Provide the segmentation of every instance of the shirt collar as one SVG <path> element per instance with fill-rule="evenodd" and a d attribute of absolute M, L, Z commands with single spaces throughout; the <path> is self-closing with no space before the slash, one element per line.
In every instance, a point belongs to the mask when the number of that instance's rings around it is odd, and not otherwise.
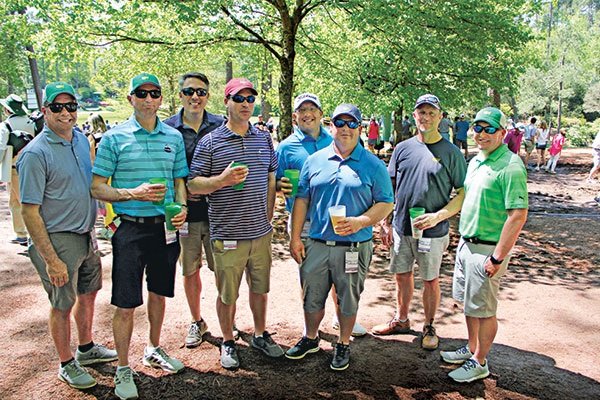
<path fill-rule="evenodd" d="M 242 136 L 234 132 L 227 127 L 226 122 L 223 124 L 224 132 L 224 136 L 229 137 L 233 136 L 242 137 Z M 249 121 L 248 124 L 249 128 L 247 132 L 248 134 L 243 137 L 247 137 L 251 135 L 256 135 L 262 131 L 258 130 L 258 128 L 255 128 Z"/>
<path fill-rule="evenodd" d="M 361 143 L 357 143 L 357 145 L 347 159 L 351 159 L 355 161 L 359 161 L 364 149 L 360 144 Z M 335 152 L 335 150 L 334 146 L 335 142 L 332 142 L 326 150 L 324 150 L 328 152 L 328 159 L 331 159 L 336 158 L 341 159 L 341 156 Z"/>
<path fill-rule="evenodd" d="M 498 160 L 502 155 L 508 151 L 508 147 L 506 143 L 502 143 L 500 147 L 499 147 L 492 153 L 485 157 L 481 151 L 478 154 L 474 159 L 481 163 L 485 161 L 494 162 Z"/>
<path fill-rule="evenodd" d="M 72 143 L 62 138 L 55 133 L 49 128 L 45 124 L 42 133 L 46 135 L 47 139 L 48 142 L 54 144 L 61 144 L 65 146 L 75 146 L 78 140 L 80 140 L 78 138 L 77 131 L 76 133 L 73 129 L 73 136 Z"/>
<path fill-rule="evenodd" d="M 293 133 L 300 142 L 309 141 L 315 142 L 327 137 L 328 133 L 327 132 L 321 124 L 320 129 L 320 133 L 317 139 L 316 140 L 311 136 L 303 132 L 296 126 Z"/>
<path fill-rule="evenodd" d="M 139 123 L 135 117 L 135 113 L 134 112 L 130 118 L 130 120 L 133 121 L 134 130 L 134 133 L 141 132 L 139 131 L 146 132 L 148 131 L 142 127 Z M 156 121 L 157 121 L 156 125 L 153 131 L 148 133 L 151 135 L 155 134 L 162 133 L 164 134 L 163 129 L 163 125 L 159 118 L 157 117 L 156 116 Z"/>

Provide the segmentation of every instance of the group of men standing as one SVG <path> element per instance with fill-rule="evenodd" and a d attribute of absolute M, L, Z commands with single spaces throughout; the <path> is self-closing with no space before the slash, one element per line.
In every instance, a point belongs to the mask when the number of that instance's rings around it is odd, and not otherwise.
<path fill-rule="evenodd" d="M 143 364 L 172 372 L 182 371 L 184 364 L 166 354 L 160 343 L 166 297 L 173 297 L 177 260 L 181 260 L 185 291 L 192 319 L 185 342 L 187 348 L 199 345 L 207 328 L 201 314 L 200 297 L 202 286 L 199 272 L 204 251 L 209 269 L 214 271 L 217 290 L 216 310 L 222 334 L 221 363 L 224 368 L 237 368 L 240 363 L 236 345 L 235 312 L 242 277 L 245 272 L 254 324 L 251 346 L 271 357 L 298 359 L 319 350 L 319 330 L 327 298 L 332 289 L 340 335 L 329 367 L 344 371 L 350 364 L 350 336 L 367 333 L 355 320 L 373 251 L 373 226 L 383 219 L 382 241 L 393 248 L 390 269 L 395 275 L 397 286 L 397 313 L 391 321 L 372 330 L 377 335 L 409 332 L 408 307 L 414 291 L 413 271 L 416 260 L 424 286 L 423 301 L 426 323 L 423 329 L 422 346 L 430 351 L 439 347 L 434 322 L 440 299 L 439 274 L 442 256 L 449 244 L 447 219 L 463 208 L 452 295 L 465 303 L 469 344 L 455 352 L 441 352 L 444 360 L 465 365 L 449 375 L 459 382 L 487 377 L 485 358 L 495 335 L 496 295 L 512 249 L 527 214 L 526 178 L 522 163 L 516 163 L 502 143 L 505 123 L 501 112 L 493 108 L 482 109 L 474 120 L 475 139 L 481 151 L 468 168 L 459 150 L 440 136 L 441 104 L 436 96 L 429 94 L 419 97 L 413 110 L 418 135 L 397 145 L 388 167 L 359 144 L 361 112 L 354 104 L 340 104 L 332 114 L 329 134 L 320 124 L 323 110 L 318 95 L 303 93 L 294 102 L 295 131 L 275 149 L 269 134 L 250 124 L 257 92 L 247 79 L 231 79 L 225 89 L 226 118 L 206 112 L 210 83 L 204 74 L 187 73 L 180 79 L 181 112 L 162 122 L 156 115 L 162 101 L 161 84 L 153 74 L 141 74 L 132 78 L 127 98 L 134 110 L 130 119 L 107 132 L 102 138 L 92 167 L 87 139 L 73 130 L 78 115 L 74 88 L 60 81 L 47 86 L 44 93 L 45 130 L 28 145 L 17 162 L 25 222 L 32 240 L 30 255 L 51 301 L 50 330 L 61 362 L 59 378 L 81 389 L 95 385 L 95 380 L 81 365 L 118 359 L 114 392 L 121 399 L 137 398 L 138 394 L 128 359 L 135 309 L 143 304 L 142 285 L 146 274 L 149 339 L 143 355 Z M 270 280 L 272 227 L 276 190 L 284 193 L 289 216 L 290 254 L 298 262 L 306 330 L 297 344 L 284 353 L 265 327 Z M 101 287 L 101 267 L 93 232 L 97 199 L 112 203 L 122 222 L 113 237 L 112 291 L 114 351 L 92 341 L 92 324 L 95 295 Z M 183 210 L 172 219 L 177 235 L 165 229 L 165 210 L 159 201 L 180 203 Z M 74 358 L 70 349 L 70 315 L 73 308 L 80 342 Z M 420 206 L 426 211 L 411 223 L 424 233 L 421 239 L 413 238 L 409 209 Z M 288 169 L 301 170 L 297 194 L 292 197 L 292 185 L 283 172 Z M 344 205 L 346 214 L 334 224 L 328 209 Z M 163 183 L 150 183 L 152 178 L 164 178 Z"/>

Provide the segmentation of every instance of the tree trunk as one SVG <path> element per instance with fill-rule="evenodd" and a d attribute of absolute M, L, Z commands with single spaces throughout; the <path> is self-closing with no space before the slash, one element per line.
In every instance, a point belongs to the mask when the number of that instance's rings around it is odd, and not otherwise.
<path fill-rule="evenodd" d="M 492 103 L 495 107 L 499 109 L 500 107 L 500 103 L 501 99 L 500 92 L 497 90 L 492 88 L 491 91 Z"/>
<path fill-rule="evenodd" d="M 550 59 L 550 42 L 552 26 L 553 14 L 553 1 L 550 1 L 549 21 L 548 25 L 547 46 L 547 51 L 546 59 L 545 61 L 547 67 Z"/>
<path fill-rule="evenodd" d="M 288 57 L 280 59 L 281 72 L 279 94 L 280 121 L 278 133 L 279 140 L 282 140 L 289 136 L 292 132 L 292 106 L 294 67 L 294 58 L 289 56 Z"/>
<path fill-rule="evenodd" d="M 225 68 L 226 74 L 225 83 L 229 82 L 233 77 L 233 64 L 231 60 L 227 60 L 229 61 L 226 61 Z"/>
<path fill-rule="evenodd" d="M 261 100 L 260 111 L 264 118 L 265 122 L 267 122 L 271 116 L 272 107 L 266 97 L 271 88 L 272 84 L 272 77 L 268 69 L 268 66 L 265 61 L 263 65 L 263 73 L 261 85 Z"/>
<path fill-rule="evenodd" d="M 46 80 L 46 68 L 45 59 L 42 58 L 41 60 L 42 62 L 42 86 L 44 87 L 47 85 Z"/>
<path fill-rule="evenodd" d="M 42 110 L 41 109 L 42 103 L 42 90 L 37 63 L 35 56 L 34 49 L 32 45 L 27 45 L 26 50 L 31 53 L 28 57 L 31 72 L 32 80 L 34 87 L 35 92 L 38 105 L 38 109 Z"/>
<path fill-rule="evenodd" d="M 559 133 L 561 128 L 562 106 L 562 100 L 563 78 L 563 72 L 565 61 L 565 54 L 563 51 L 563 54 L 561 62 L 561 76 L 559 84 L 559 98 L 558 103 L 557 124 L 557 130 Z"/>

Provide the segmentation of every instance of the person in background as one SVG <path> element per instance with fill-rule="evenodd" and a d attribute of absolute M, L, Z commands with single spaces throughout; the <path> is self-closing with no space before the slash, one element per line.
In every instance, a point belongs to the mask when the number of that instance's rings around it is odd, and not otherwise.
<path fill-rule="evenodd" d="M 540 163 L 543 167 L 545 164 L 545 152 L 547 144 L 549 138 L 550 130 L 545 120 L 542 120 L 539 129 L 537 130 L 536 145 L 536 149 L 538 153 L 537 156 L 537 165 L 535 169 L 536 171 L 540 171 Z"/>
<path fill-rule="evenodd" d="M 456 130 L 453 135 L 453 143 L 460 149 L 464 149 L 465 160 L 468 160 L 468 141 L 467 143 L 468 138 L 467 134 L 469 129 L 469 122 L 467 122 L 465 114 L 460 114 L 459 119 L 455 124 Z"/>
<path fill-rule="evenodd" d="M 593 166 L 589 173 L 587 180 L 587 183 L 594 183 L 594 176 L 600 169 L 600 131 L 598 131 L 592 144 Z"/>
<path fill-rule="evenodd" d="M 566 139 L 566 128 L 561 128 L 561 130 L 554 136 L 552 140 L 552 144 L 549 150 L 549 158 L 548 163 L 545 167 L 545 171 L 554 174 L 556 173 L 555 170 L 558 160 L 560 157 L 562 149 Z"/>

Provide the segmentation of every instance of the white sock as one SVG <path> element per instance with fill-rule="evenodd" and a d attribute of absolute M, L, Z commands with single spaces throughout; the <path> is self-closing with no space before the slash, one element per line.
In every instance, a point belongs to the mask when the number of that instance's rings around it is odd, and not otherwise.
<path fill-rule="evenodd" d="M 124 366 L 117 366 L 117 371 L 127 368 L 130 368 L 130 366 L 128 365 Z"/>
<path fill-rule="evenodd" d="M 150 354 L 155 351 L 158 347 L 156 347 L 146 346 L 145 351 L 145 353 Z"/>

